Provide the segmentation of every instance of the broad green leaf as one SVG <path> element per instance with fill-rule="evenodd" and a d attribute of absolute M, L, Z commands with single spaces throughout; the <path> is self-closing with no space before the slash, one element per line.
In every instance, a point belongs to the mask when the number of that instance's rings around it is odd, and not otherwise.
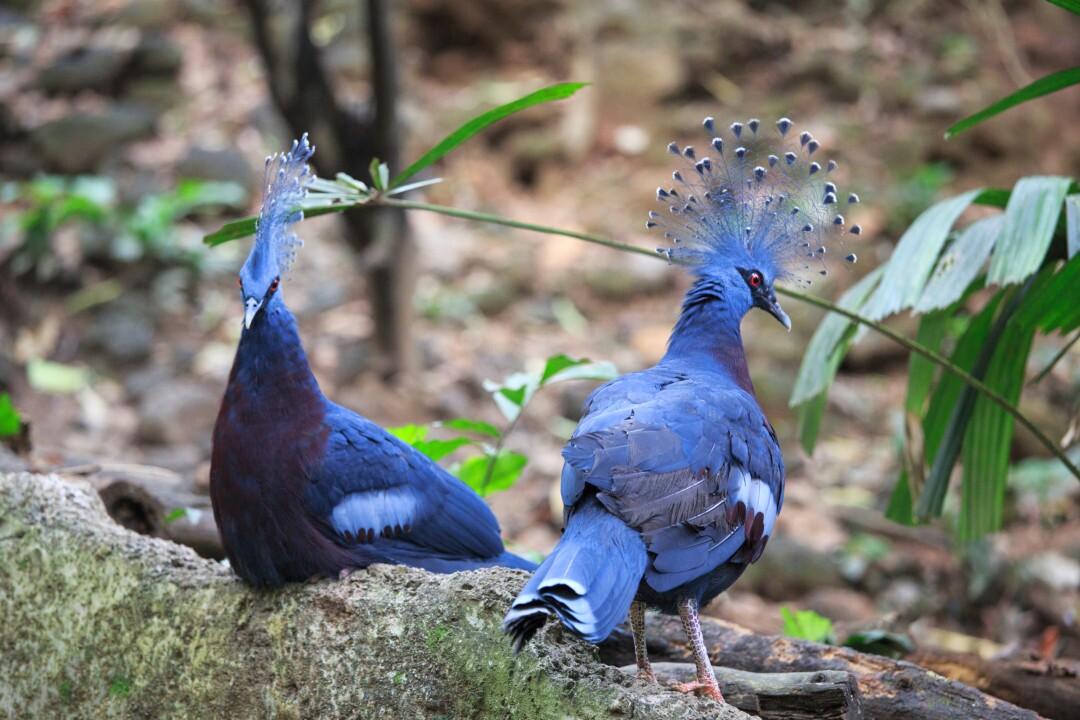
<path fill-rule="evenodd" d="M 1080 326 L 1080 302 L 1069 301 L 1077 296 L 1077 288 L 1080 288 L 1080 258 L 1075 257 L 1066 263 L 1059 263 L 1060 267 L 1046 267 L 1035 280 L 1022 306 L 1017 313 L 1017 322 L 1024 327 L 1036 326 L 1045 333 L 1059 332 L 1065 334 Z"/>
<path fill-rule="evenodd" d="M 960 540 L 972 540 L 1001 528 L 1012 438 L 1015 424 L 1013 416 L 984 396 L 979 395 L 965 436 L 962 456 L 963 466 L 962 499 L 957 533 Z M 984 379 L 989 386 L 997 390 L 1014 405 L 1024 384 L 1025 366 L 1036 329 L 1011 322 L 1005 328 Z"/>
<path fill-rule="evenodd" d="M 1080 194 L 1068 195 L 1065 200 L 1066 216 L 1067 257 L 1072 260 L 1080 251 Z"/>
<path fill-rule="evenodd" d="M 466 445 L 472 444 L 474 441 L 469 438 L 461 437 L 448 440 L 423 440 L 413 443 L 413 446 L 422 453 L 433 460 L 437 461 Z"/>
<path fill-rule="evenodd" d="M 70 394 L 82 389 L 89 385 L 90 381 L 89 371 L 83 367 L 68 365 L 46 360 L 31 360 L 27 366 L 27 378 L 31 387 L 37 391 L 54 394 Z"/>
<path fill-rule="evenodd" d="M 501 436 L 501 432 L 494 426 L 486 422 L 462 418 L 443 421 L 436 424 L 437 426 L 456 430 L 464 432 L 470 432 L 491 437 L 496 439 Z"/>
<path fill-rule="evenodd" d="M 937 368 L 934 362 L 920 355 L 912 353 L 909 359 L 908 390 L 905 406 L 905 410 L 922 418 L 924 411 L 925 401 L 930 392 Z M 922 317 L 916 337 L 916 342 L 929 349 L 939 352 L 952 319 L 952 312 L 939 312 L 928 313 Z"/>
<path fill-rule="evenodd" d="M 486 112 L 470 120 L 447 136 L 408 168 L 399 174 L 389 183 L 388 188 L 397 187 L 453 150 L 481 131 L 497 121 L 514 113 L 539 104 L 570 97 L 589 83 L 562 83 L 545 88 Z"/>
<path fill-rule="evenodd" d="M 983 191 L 973 200 L 973 204 L 995 207 L 1003 209 L 1007 206 L 1011 191 L 997 188 L 991 188 Z"/>
<path fill-rule="evenodd" d="M 813 454 L 820 431 L 821 424 L 827 402 L 827 392 L 824 391 L 798 406 L 797 431 L 799 438 L 800 444 L 808 455 Z"/>
<path fill-rule="evenodd" d="M 20 431 L 21 427 L 21 418 L 11 402 L 8 392 L 0 393 L 0 437 L 8 437 L 17 435 Z"/>
<path fill-rule="evenodd" d="M 410 424 L 403 426 L 386 428 L 387 432 L 409 445 L 414 445 L 425 440 L 430 427 L 426 425 L 420 425 Z"/>
<path fill-rule="evenodd" d="M 919 216 L 902 236 L 888 262 L 880 284 L 861 312 L 871 319 L 878 320 L 912 306 L 920 297 L 940 252 L 946 241 L 953 225 L 963 211 L 967 209 L 982 190 L 976 189 L 933 205 Z"/>
<path fill-rule="evenodd" d="M 1067 10 L 1077 15 L 1080 15 L 1080 0 L 1047 0 L 1051 3 Z"/>
<path fill-rule="evenodd" d="M 482 455 L 469 458 L 451 470 L 457 477 L 482 496 L 511 487 L 520 475 L 527 462 L 527 458 L 519 453 L 503 449 L 496 456 Z M 488 477 L 489 465 L 493 461 L 494 465 Z"/>
<path fill-rule="evenodd" d="M 618 372 L 613 364 L 607 361 L 594 362 L 588 359 L 574 359 L 562 354 L 559 354 L 548 358 L 545 368 L 541 376 L 540 385 L 543 386 L 571 380 L 599 380 L 608 381 L 618 376 Z"/>
<path fill-rule="evenodd" d="M 798 638 L 820 643 L 830 643 L 834 641 L 834 634 L 831 620 L 818 614 L 811 610 L 801 610 L 793 612 L 783 605 L 780 610 L 784 621 L 783 633 L 787 636 Z"/>
<path fill-rule="evenodd" d="M 915 505 L 914 494 L 911 488 L 907 468 L 902 468 L 896 484 L 884 514 L 886 518 L 898 524 L 911 526 L 916 524 L 914 509 Z"/>
<path fill-rule="evenodd" d="M 836 369 L 830 362 L 838 345 L 842 342 L 853 321 L 834 313 L 830 313 L 822 320 L 812 338 L 801 363 L 794 388 L 788 404 L 792 407 L 803 404 L 827 390 L 835 375 Z M 879 266 L 844 293 L 837 304 L 844 309 L 857 311 L 861 308 L 881 277 L 883 266 Z"/>
<path fill-rule="evenodd" d="M 946 131 L 945 138 L 949 139 L 994 116 L 1023 103 L 1080 83 L 1080 67 L 1063 70 L 1041 78 L 970 116 L 956 123 Z M 1056 4 L 1061 4 L 1067 0 L 1050 0 Z"/>
<path fill-rule="evenodd" d="M 967 385 L 951 373 L 942 375 L 933 391 L 923 422 L 923 438 L 925 458 L 931 464 L 931 470 L 916 500 L 916 514 L 920 519 L 940 514 L 944 501 L 951 471 L 959 454 L 966 424 L 970 416 L 974 399 Z M 975 373 L 975 365 L 981 351 L 988 341 L 993 320 L 1002 296 L 995 296 L 981 312 L 973 318 L 959 340 L 950 358 L 954 364 Z"/>
<path fill-rule="evenodd" d="M 990 264 L 988 283 L 1007 285 L 1025 280 L 1040 268 L 1050 245 L 1062 208 L 1062 204 L 1072 182 L 1071 178 L 1047 176 L 1025 177 L 1016 183 L 1005 211 L 1003 228 Z"/>
<path fill-rule="evenodd" d="M 1000 235 L 1004 222 L 1003 215 L 996 215 L 975 222 L 961 230 L 942 254 L 933 273 L 915 307 L 916 312 L 923 313 L 947 307 L 961 298 L 965 291 L 979 274 Z"/>

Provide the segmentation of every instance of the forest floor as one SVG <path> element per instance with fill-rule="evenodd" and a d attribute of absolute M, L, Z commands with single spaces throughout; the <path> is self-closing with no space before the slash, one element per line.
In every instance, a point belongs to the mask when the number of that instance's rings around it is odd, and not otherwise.
<path fill-rule="evenodd" d="M 950 123 L 1034 77 L 1077 64 L 1076 37 L 1054 24 L 1071 20 L 1052 7 L 962 3 L 849 3 L 845 15 L 814 2 L 804 15 L 766 3 L 685 4 L 654 18 L 647 3 L 601 3 L 594 10 L 533 2 L 535 15 L 498 14 L 498 33 L 463 9 L 433 0 L 412 0 L 402 20 L 405 117 L 411 158 L 469 116 L 558 79 L 593 81 L 573 100 L 512 119 L 459 150 L 438 169 L 445 182 L 424 193 L 428 201 L 600 234 L 649 248 L 662 243 L 643 228 L 655 188 L 670 172 L 663 150 L 669 140 L 693 142 L 705 114 L 724 121 L 789 114 L 841 159 L 840 180 L 862 195 L 865 239 L 857 271 L 836 271 L 815 291 L 833 297 L 886 256 L 908 223 L 935 198 L 979 185 L 1008 187 L 1023 175 L 1078 172 L 1080 140 L 1070 129 L 1078 112 L 1076 94 L 1048 99 L 947 144 L 939 138 Z M 84 172 L 112 176 L 124 197 L 172 187 L 195 148 L 229 149 L 250 163 L 232 174 L 249 190 L 246 209 L 183 220 L 174 238 L 188 258 L 91 256 L 81 230 L 67 226 L 56 235 L 49 273 L 25 272 L 3 290 L 1 379 L 32 426 L 35 462 L 44 467 L 104 459 L 169 468 L 206 489 L 211 430 L 239 335 L 241 311 L 234 280 L 248 242 L 200 250 L 200 235 L 256 208 L 261 158 L 289 141 L 271 106 L 243 14 L 214 2 L 37 2 L 7 25 L 35 34 L 32 48 L 7 33 L 0 119 L 21 128 L 3 137 L 5 176 L 65 170 L 31 130 L 55 119 L 127 103 L 125 93 L 162 94 L 150 82 L 62 92 L 44 88 L 43 73 L 74 47 L 139 44 L 100 20 L 121 18 L 140 38 L 163 37 L 183 58 L 168 82 L 180 98 L 158 108 L 153 132 L 133 139 Z M 813 458 L 800 451 L 788 398 L 803 351 L 822 313 L 789 299 L 790 335 L 764 314 L 751 312 L 743 326 L 755 387 L 780 437 L 788 468 L 786 499 L 776 535 L 759 564 L 706 611 L 763 633 L 782 632 L 781 607 L 812 609 L 836 622 L 837 636 L 873 627 L 907 634 L 919 648 L 948 648 L 990 657 L 1080 657 L 1080 486 L 1043 461 L 1029 437 L 1017 435 L 1005 531 L 962 548 L 951 539 L 949 519 L 916 529 L 892 525 L 882 514 L 899 471 L 907 356 L 877 337 L 868 336 L 840 371 Z M 314 218 L 298 228 L 305 242 L 285 290 L 324 393 L 387 427 L 466 416 L 506 425 L 482 383 L 540 367 L 554 353 L 614 362 L 621 373 L 646 367 L 661 356 L 687 280 L 667 264 L 562 238 L 531 235 L 417 212 L 409 219 L 420 246 L 416 303 L 421 371 L 386 382 L 374 346 L 365 288 L 335 218 Z M 488 497 L 511 544 L 545 554 L 560 537 L 559 451 L 593 383 L 575 382 L 541 391 L 508 441 L 530 459 L 518 484 Z M 317 26 L 330 67 L 348 98 L 364 97 L 363 52 L 354 17 L 332 2 Z M 1024 407 L 1056 437 L 1065 435 L 1080 387 L 1080 353 L 1074 348 L 1048 379 L 1024 395 Z M 41 358 L 91 371 L 70 393 L 33 392 L 23 370 Z M 1050 338 L 1031 356 L 1036 370 L 1060 347 Z M 897 318 L 895 326 L 912 334 L 911 318 Z M 0 237 L 0 264 L 13 251 Z"/>

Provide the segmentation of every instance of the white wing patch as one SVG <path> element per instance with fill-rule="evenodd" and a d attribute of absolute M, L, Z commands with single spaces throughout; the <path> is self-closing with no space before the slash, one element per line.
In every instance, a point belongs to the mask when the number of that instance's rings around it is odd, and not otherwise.
<path fill-rule="evenodd" d="M 378 536 L 390 537 L 407 533 L 411 531 L 415 518 L 417 501 L 413 493 L 406 488 L 393 488 L 393 489 L 354 493 L 345 496 L 334 508 L 331 515 L 331 525 L 349 541 L 370 542 Z"/>

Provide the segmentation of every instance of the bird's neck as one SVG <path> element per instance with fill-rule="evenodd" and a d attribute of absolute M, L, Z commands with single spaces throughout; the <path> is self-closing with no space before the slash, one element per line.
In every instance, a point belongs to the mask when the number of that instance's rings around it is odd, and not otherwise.
<path fill-rule="evenodd" d="M 736 312 L 725 300 L 722 286 L 714 281 L 697 280 L 687 293 L 679 320 L 675 327 L 669 340 L 667 352 L 662 362 L 678 362 L 692 365 L 697 368 L 715 371 L 727 376 L 738 386 L 752 395 L 754 391 L 749 371 L 740 329 L 741 320 L 745 312 Z"/>
<path fill-rule="evenodd" d="M 276 409 L 291 413 L 297 411 L 297 401 L 323 399 L 317 382 L 312 373 L 293 316 L 280 298 L 274 298 L 255 318 L 250 327 L 243 330 L 229 384 L 240 388 L 252 398 L 257 398 L 264 410 Z"/>

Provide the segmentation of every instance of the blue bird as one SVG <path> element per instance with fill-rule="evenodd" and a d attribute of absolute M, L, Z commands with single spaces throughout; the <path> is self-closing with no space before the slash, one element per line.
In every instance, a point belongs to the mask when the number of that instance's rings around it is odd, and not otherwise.
<path fill-rule="evenodd" d="M 536 566 L 504 550 L 496 517 L 477 494 L 425 456 L 369 420 L 326 399 L 312 374 L 294 320 L 282 297 L 281 283 L 301 243 L 287 228 L 303 218 L 298 207 L 312 179 L 307 164 L 314 150 L 304 135 L 289 152 L 267 158 L 263 200 L 253 247 L 238 276 L 244 311 L 242 335 L 214 430 L 210 487 L 215 516 L 230 564 L 239 576 L 254 586 L 280 586 L 286 582 L 333 576 L 374 563 L 403 564 L 443 573 L 499 565 L 531 570 Z"/>
<path fill-rule="evenodd" d="M 644 615 L 646 607 L 680 616 L 696 661 L 696 680 L 674 687 L 722 700 L 699 626 L 699 608 L 730 586 L 763 553 L 784 499 L 784 465 L 776 434 L 755 396 L 740 331 L 741 320 L 754 307 L 765 310 L 790 330 L 790 321 L 777 300 L 773 282 L 798 279 L 801 270 L 824 270 L 825 241 L 844 232 L 859 234 L 837 211 L 837 190 L 825 177 L 836 165 L 830 160 L 824 168 L 810 157 L 819 147 L 809 132 L 794 137 L 791 120 L 780 119 L 775 137 L 766 138 L 758 120 L 732 124 L 727 148 L 708 117 L 703 125 L 712 139 L 712 153 L 700 159 L 692 147 L 668 146 L 688 167 L 674 173 L 675 188 L 657 190 L 669 213 L 651 212 L 646 226 L 660 229 L 676 246 L 659 252 L 687 266 L 694 277 L 663 359 L 654 367 L 618 378 L 596 389 L 586 400 L 582 419 L 565 448 L 561 487 L 566 529 L 559 543 L 520 592 L 502 624 L 519 650 L 552 615 L 575 634 L 593 643 L 603 641 L 630 612 L 639 677 L 656 682 L 645 648 Z"/>

